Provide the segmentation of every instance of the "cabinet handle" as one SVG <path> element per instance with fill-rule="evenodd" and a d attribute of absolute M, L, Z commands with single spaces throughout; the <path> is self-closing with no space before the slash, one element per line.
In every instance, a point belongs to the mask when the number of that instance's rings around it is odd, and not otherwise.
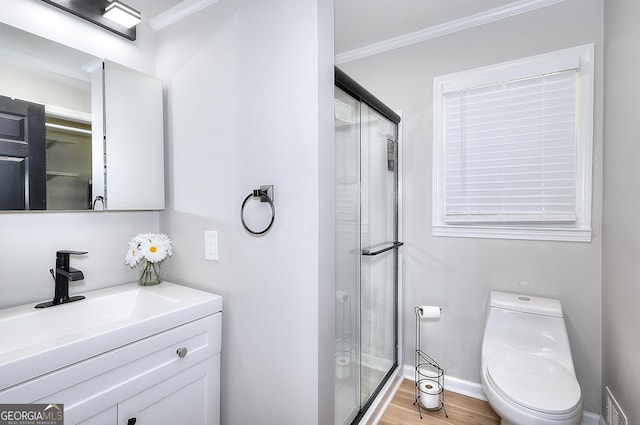
<path fill-rule="evenodd" d="M 135 425 L 135 424 L 137 421 L 138 420 L 134 417 L 129 419 L 128 418 L 127 425 Z"/>
<path fill-rule="evenodd" d="M 181 347 L 177 349 L 177 354 L 180 358 L 184 358 L 187 354 L 188 353 L 188 349 L 185 347 Z"/>

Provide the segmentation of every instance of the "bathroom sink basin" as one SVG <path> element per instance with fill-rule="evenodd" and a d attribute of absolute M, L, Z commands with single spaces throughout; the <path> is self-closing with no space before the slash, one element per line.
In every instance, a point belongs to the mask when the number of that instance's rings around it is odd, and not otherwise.
<path fill-rule="evenodd" d="M 15 314 L 0 314 L 0 334 L 3 340 L 2 351 L 11 351 L 52 340 L 63 338 L 70 333 L 76 335 L 134 317 L 142 317 L 150 312 L 160 310 L 178 302 L 175 298 L 160 295 L 149 290 L 135 287 L 121 292 L 87 297 L 84 301 L 61 305 L 44 311 L 31 308 L 26 311 Z"/>
<path fill-rule="evenodd" d="M 152 287 L 141 287 L 136 284 L 130 284 L 84 293 L 86 299 L 45 309 L 35 309 L 33 304 L 0 310 L 0 390 L 51 371 L 63 366 L 147 337 L 187 322 L 222 311 L 221 296 L 166 282 Z"/>

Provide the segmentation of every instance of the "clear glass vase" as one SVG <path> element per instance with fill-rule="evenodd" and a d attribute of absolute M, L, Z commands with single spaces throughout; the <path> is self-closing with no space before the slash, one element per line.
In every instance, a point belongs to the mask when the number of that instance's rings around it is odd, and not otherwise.
<path fill-rule="evenodd" d="M 138 280 L 139 286 L 151 286 L 160 284 L 162 282 L 161 269 L 161 263 L 159 262 L 155 263 L 147 261 L 142 265 L 141 273 Z"/>

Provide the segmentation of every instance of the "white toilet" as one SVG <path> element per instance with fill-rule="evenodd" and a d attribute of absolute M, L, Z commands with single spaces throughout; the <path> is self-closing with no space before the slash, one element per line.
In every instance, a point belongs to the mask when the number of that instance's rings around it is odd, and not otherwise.
<path fill-rule="evenodd" d="M 501 425 L 580 425 L 583 413 L 581 390 L 577 381 L 561 305 L 558 300 L 500 292 L 491 292 L 487 304 L 481 358 L 481 384 L 489 403 L 502 420 Z"/>

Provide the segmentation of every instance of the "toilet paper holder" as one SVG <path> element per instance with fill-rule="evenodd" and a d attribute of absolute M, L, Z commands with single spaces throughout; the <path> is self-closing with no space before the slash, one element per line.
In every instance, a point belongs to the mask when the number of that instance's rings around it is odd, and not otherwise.
<path fill-rule="evenodd" d="M 421 320 L 423 317 L 422 306 L 415 307 L 416 323 L 415 354 L 415 382 L 414 393 L 415 399 L 413 404 L 417 407 L 421 420 L 422 418 L 422 410 L 434 411 L 443 410 L 446 418 L 448 417 L 445 405 L 444 378 L 444 371 L 434 359 L 422 350 L 421 337 Z"/>

